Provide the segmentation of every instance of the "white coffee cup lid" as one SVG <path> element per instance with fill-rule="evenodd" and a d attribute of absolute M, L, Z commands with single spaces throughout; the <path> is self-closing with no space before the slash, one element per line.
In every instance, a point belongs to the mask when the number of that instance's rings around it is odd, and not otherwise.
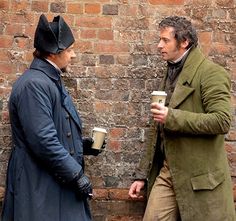
<path fill-rule="evenodd" d="M 106 129 L 102 128 L 95 127 L 94 126 L 93 131 L 97 131 L 105 133 L 107 133 Z"/>
<path fill-rule="evenodd" d="M 156 95 L 167 96 L 167 93 L 164 91 L 154 91 L 150 94 L 152 95 Z"/>

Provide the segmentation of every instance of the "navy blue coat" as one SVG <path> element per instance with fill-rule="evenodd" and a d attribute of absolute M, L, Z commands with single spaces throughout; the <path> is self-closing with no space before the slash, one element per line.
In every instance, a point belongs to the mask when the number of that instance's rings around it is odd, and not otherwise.
<path fill-rule="evenodd" d="M 70 184 L 77 173 L 83 173 L 83 150 L 81 128 L 81 120 L 72 102 L 71 98 L 66 91 L 63 84 L 61 83 L 60 72 L 46 61 L 35 58 L 30 67 L 16 82 L 13 87 L 9 103 L 9 110 L 12 129 L 13 149 L 8 165 L 6 191 L 2 215 L 2 221 L 91 221 L 91 216 L 87 200 L 81 199 Z"/>

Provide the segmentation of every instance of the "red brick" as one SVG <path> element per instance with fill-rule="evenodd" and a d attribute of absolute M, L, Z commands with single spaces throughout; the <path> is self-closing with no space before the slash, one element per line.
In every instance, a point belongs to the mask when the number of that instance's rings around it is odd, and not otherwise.
<path fill-rule="evenodd" d="M 232 47 L 231 47 L 227 45 L 218 43 L 214 43 L 212 47 L 212 51 L 213 49 L 214 53 L 228 55 L 233 53 L 232 49 L 233 51 Z"/>
<path fill-rule="evenodd" d="M 109 113 L 112 109 L 112 107 L 110 103 L 100 102 L 95 102 L 95 106 L 94 108 L 96 112 L 101 113 Z"/>
<path fill-rule="evenodd" d="M 5 62 L 5 61 L 9 62 L 9 53 L 7 49 L 1 49 L 0 52 L 0 60 L 1 62 Z"/>
<path fill-rule="evenodd" d="M 32 24 L 26 25 L 24 23 L 24 34 L 27 36 L 32 37 L 30 38 L 34 39 L 34 36 L 38 21 L 39 17 L 38 19 L 38 15 L 35 19 L 34 17 L 34 22 Z"/>
<path fill-rule="evenodd" d="M 129 31 L 123 31 L 119 38 L 119 40 L 123 42 L 126 42 L 133 41 L 131 42 L 136 41 L 140 41 L 140 40 L 142 36 L 143 35 L 139 32 L 135 32 L 131 30 Z"/>
<path fill-rule="evenodd" d="M 3 85 L 5 81 L 5 76 L 3 77 L 0 76 L 0 84 Z"/>
<path fill-rule="evenodd" d="M 0 48 L 11 48 L 13 43 L 13 37 L 11 36 L 2 35 L 1 37 L 0 35 Z"/>
<path fill-rule="evenodd" d="M 127 189 L 109 189 L 109 198 L 112 200 L 126 200 L 130 199 L 128 193 L 129 190 Z"/>
<path fill-rule="evenodd" d="M 109 0 L 80 0 L 80 1 L 88 3 L 86 2 L 91 2 L 89 3 L 93 2 L 106 3 L 111 1 Z"/>
<path fill-rule="evenodd" d="M 27 11 L 30 9 L 30 5 L 31 6 L 29 1 L 11 1 L 11 10 L 14 11 Z"/>
<path fill-rule="evenodd" d="M 25 37 L 18 37 L 14 39 L 15 42 L 18 48 L 25 49 L 30 48 L 31 46 L 31 42 L 29 38 Z"/>
<path fill-rule="evenodd" d="M 97 31 L 95 30 L 81 30 L 80 33 L 80 37 L 85 39 L 92 38 L 96 38 L 97 37 L 97 33 L 96 35 Z"/>
<path fill-rule="evenodd" d="M 66 11 L 66 6 L 65 2 L 54 2 L 50 3 L 50 11 L 54 13 L 65 13 Z"/>
<path fill-rule="evenodd" d="M 229 142 L 226 142 L 225 145 L 225 150 L 230 153 L 231 151 L 232 153 L 233 148 L 232 144 L 231 146 Z"/>
<path fill-rule="evenodd" d="M 85 17 L 81 18 L 78 18 L 76 22 L 76 23 L 79 27 L 96 28 L 111 28 L 111 21 L 112 21 L 110 17 Z"/>
<path fill-rule="evenodd" d="M 233 7 L 234 3 L 234 0 L 216 0 L 216 4 L 220 5 L 218 6 L 232 7 Z"/>
<path fill-rule="evenodd" d="M 138 14 L 138 8 L 139 6 L 132 4 L 128 4 L 124 5 L 120 5 L 119 12 L 120 15 L 123 16 L 137 16 Z"/>
<path fill-rule="evenodd" d="M 124 137 L 126 133 L 126 129 L 124 128 L 113 128 L 109 130 L 109 135 L 110 139 L 119 138 L 120 138 Z"/>
<path fill-rule="evenodd" d="M 201 44 L 209 45 L 212 41 L 212 32 L 199 32 L 198 37 L 199 35 L 199 40 Z"/>
<path fill-rule="evenodd" d="M 6 27 L 5 34 L 10 35 L 23 35 L 23 30 L 24 32 L 23 28 L 23 24 L 7 24 Z"/>
<path fill-rule="evenodd" d="M 67 13 L 78 14 L 82 14 L 83 12 L 83 7 L 81 3 L 67 3 Z"/>
<path fill-rule="evenodd" d="M 150 5 L 151 4 L 158 5 L 164 4 L 162 5 L 168 5 L 166 4 L 170 5 L 172 4 L 175 5 L 179 5 L 184 4 L 184 0 L 149 0 Z"/>
<path fill-rule="evenodd" d="M 93 50 L 93 44 L 91 42 L 87 41 L 81 41 L 77 40 L 75 43 L 75 48 L 78 48 L 80 53 L 91 53 Z"/>
<path fill-rule="evenodd" d="M 110 76 L 109 70 L 105 67 L 101 66 L 99 66 L 95 68 L 95 76 L 98 78 L 108 78 L 108 76 Z"/>
<path fill-rule="evenodd" d="M 95 52 L 100 53 L 116 53 L 125 52 L 129 52 L 129 45 L 126 43 L 113 42 L 111 43 L 104 43 L 98 42 L 100 43 L 95 43 L 94 50 Z"/>
<path fill-rule="evenodd" d="M 211 49 L 212 41 L 212 32 L 201 32 L 197 35 L 199 36 L 199 42 L 202 47 L 201 47 L 204 54 L 207 55 L 208 55 Z"/>
<path fill-rule="evenodd" d="M 34 49 L 33 49 L 29 51 L 26 51 L 25 53 L 25 57 L 24 55 L 25 58 L 26 63 L 27 62 L 31 62 L 33 58 L 33 53 Z"/>
<path fill-rule="evenodd" d="M 9 112 L 7 111 L 2 111 L 1 116 L 2 114 L 2 118 L 1 119 L 4 124 L 6 123 L 10 123 L 9 118 Z"/>
<path fill-rule="evenodd" d="M 96 189 L 96 188 L 93 190 L 94 194 L 94 199 L 98 199 L 102 200 L 100 199 L 107 200 L 109 198 L 108 195 L 109 191 L 108 193 L 108 189 Z"/>
<path fill-rule="evenodd" d="M 9 1 L 3 1 L 1 0 L 0 3 L 0 10 L 8 10 L 9 8 Z"/>
<path fill-rule="evenodd" d="M 94 4 L 90 3 L 86 3 L 85 6 L 85 13 L 90 14 L 99 14 L 101 11 L 101 6 L 100 4 L 92 3 Z"/>
<path fill-rule="evenodd" d="M 34 24 L 34 16 L 33 14 L 25 13 L 13 13 L 15 14 L 10 14 L 9 16 L 9 20 L 12 24 L 16 23 L 17 24 L 25 24 L 29 25 Z"/>
<path fill-rule="evenodd" d="M 103 40 L 113 40 L 113 31 L 111 30 L 99 30 L 98 33 L 98 39 Z"/>
<path fill-rule="evenodd" d="M 116 153 L 119 152 L 121 152 L 121 142 L 116 140 L 108 140 L 108 145 L 109 149 Z"/>
<path fill-rule="evenodd" d="M 103 5 L 103 7 L 102 14 L 105 15 L 118 15 L 118 5 L 112 4 L 107 4 Z"/>
<path fill-rule="evenodd" d="M 116 59 L 118 64 L 126 65 L 130 65 L 132 62 L 132 57 L 129 55 L 118 55 Z"/>
<path fill-rule="evenodd" d="M 0 73 L 3 73 L 8 74 L 12 73 L 13 69 L 12 64 L 9 62 L 0 62 Z"/>
<path fill-rule="evenodd" d="M 225 44 L 226 42 L 227 35 L 225 33 L 214 31 L 213 36 L 212 35 L 213 42 L 221 43 Z"/>
<path fill-rule="evenodd" d="M 228 134 L 227 135 L 227 140 L 234 141 L 236 140 L 236 131 L 234 130 L 230 130 Z"/>
<path fill-rule="evenodd" d="M 46 1 L 33 1 L 32 4 L 31 8 L 33 11 L 40 12 L 48 12 L 49 8 L 49 3 Z"/>

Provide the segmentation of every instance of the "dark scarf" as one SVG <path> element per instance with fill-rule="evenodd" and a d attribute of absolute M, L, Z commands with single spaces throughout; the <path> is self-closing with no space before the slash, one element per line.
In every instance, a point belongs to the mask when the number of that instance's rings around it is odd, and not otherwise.
<path fill-rule="evenodd" d="M 167 62 L 168 69 L 167 70 L 167 76 L 165 82 L 165 86 L 164 90 L 166 91 L 167 95 L 166 102 L 166 106 L 168 106 L 172 95 L 174 91 L 175 86 L 179 75 L 182 70 L 183 67 L 188 55 L 190 51 L 190 49 L 183 57 L 181 60 L 175 63 Z"/>
<path fill-rule="evenodd" d="M 164 89 L 167 94 L 166 100 L 165 102 L 165 106 L 169 107 L 169 103 L 172 95 L 174 91 L 177 80 L 180 73 L 181 72 L 185 62 L 191 49 L 183 56 L 183 57 L 181 60 L 175 63 L 167 62 L 168 67 L 167 71 L 167 75 L 165 80 Z M 164 144 L 163 139 L 164 141 L 164 125 L 162 124 L 158 124 L 158 135 L 156 145 L 159 146 L 164 158 L 165 158 L 165 153 Z"/>

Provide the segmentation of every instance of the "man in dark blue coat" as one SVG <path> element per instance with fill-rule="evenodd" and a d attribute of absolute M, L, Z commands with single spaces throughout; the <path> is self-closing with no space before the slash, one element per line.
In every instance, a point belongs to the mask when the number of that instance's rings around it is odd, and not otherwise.
<path fill-rule="evenodd" d="M 71 60 L 75 55 L 73 48 L 74 38 L 71 30 L 61 16 L 55 17 L 52 22 L 48 22 L 46 17 L 41 14 L 35 34 L 34 45 L 36 49 L 34 53 L 34 59 L 30 67 L 16 82 L 13 87 L 9 102 L 9 109 L 12 132 L 13 147 L 8 166 L 6 188 L 6 192 L 2 215 L 2 221 L 91 221 L 91 214 L 87 200 L 92 197 L 92 186 L 87 176 L 84 175 L 83 164 L 83 154 L 97 155 L 99 152 L 90 148 L 93 142 L 91 138 L 82 138 L 82 127 L 80 118 L 70 97 L 65 88 L 61 78 L 62 71 L 66 69 Z"/>

